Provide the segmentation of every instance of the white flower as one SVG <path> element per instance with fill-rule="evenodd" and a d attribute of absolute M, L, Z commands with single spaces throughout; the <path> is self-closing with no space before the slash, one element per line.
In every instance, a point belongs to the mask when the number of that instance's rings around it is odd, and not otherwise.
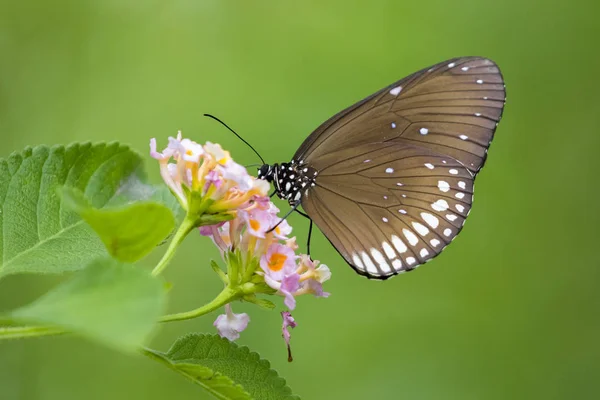
<path fill-rule="evenodd" d="M 219 335 L 233 341 L 239 338 L 242 331 L 246 329 L 250 320 L 249 316 L 245 313 L 237 314 L 233 313 L 229 304 L 225 305 L 226 313 L 218 316 L 213 325 L 217 328 Z"/>

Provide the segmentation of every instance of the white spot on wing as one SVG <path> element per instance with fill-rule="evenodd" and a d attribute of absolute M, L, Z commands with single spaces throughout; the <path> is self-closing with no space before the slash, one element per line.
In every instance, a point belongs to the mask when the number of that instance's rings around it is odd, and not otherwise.
<path fill-rule="evenodd" d="M 448 237 L 452 234 L 452 230 L 448 228 L 446 228 L 443 232 L 444 235 Z"/>
<path fill-rule="evenodd" d="M 456 198 L 460 199 L 464 198 L 465 194 L 461 192 L 457 192 L 455 195 Z"/>
<path fill-rule="evenodd" d="M 483 84 L 483 80 L 479 79 L 475 82 L 478 84 Z"/>
<path fill-rule="evenodd" d="M 447 213 L 446 218 L 451 221 L 455 221 L 457 218 L 457 216 L 453 214 L 448 214 Z"/>
<path fill-rule="evenodd" d="M 430 226 L 435 229 L 439 226 L 439 219 L 430 213 L 423 212 L 420 214 L 424 221 Z"/>
<path fill-rule="evenodd" d="M 434 238 L 433 240 L 432 238 L 430 242 L 433 247 L 437 247 L 440 243 L 440 241 L 439 240 Z"/>
<path fill-rule="evenodd" d="M 355 253 L 354 253 L 352 257 L 353 264 L 358 268 L 364 271 L 365 269 L 365 267 L 359 256 Z"/>
<path fill-rule="evenodd" d="M 397 251 L 397 252 L 401 254 L 406 252 L 407 251 L 407 247 L 404 243 L 398 236 L 394 235 L 392 235 L 391 238 L 392 243 Z"/>
<path fill-rule="evenodd" d="M 370 159 L 366 159 L 365 161 L 364 159 L 364 163 L 368 163 L 372 161 Z"/>
<path fill-rule="evenodd" d="M 388 222 L 388 218 L 384 217 L 382 219 L 383 222 L 387 223 Z"/>
<path fill-rule="evenodd" d="M 392 168 L 386 168 L 385 172 L 389 174 L 393 173 L 394 171 L 394 169 Z"/>
<path fill-rule="evenodd" d="M 393 259 L 397 256 L 392 247 L 388 242 L 382 242 L 382 248 L 389 259 Z"/>
<path fill-rule="evenodd" d="M 462 67 L 461 70 L 466 72 L 467 71 L 469 70 L 469 67 Z"/>
<path fill-rule="evenodd" d="M 436 211 L 444 211 L 448 209 L 449 207 L 449 206 L 446 200 L 440 199 L 438 200 L 432 204 L 432 208 Z"/>
<path fill-rule="evenodd" d="M 362 259 L 364 264 L 365 264 L 367 272 L 377 275 L 379 272 L 375 265 L 369 256 L 366 252 L 361 252 Z"/>
<path fill-rule="evenodd" d="M 373 258 L 379 265 L 381 269 L 385 272 L 389 272 L 392 270 L 391 269 L 384 256 L 376 249 L 371 247 L 370 251 Z"/>
<path fill-rule="evenodd" d="M 412 222 L 412 225 L 417 232 L 422 236 L 424 236 L 428 234 L 429 233 L 429 229 L 420 223 L 416 222 Z"/>
<path fill-rule="evenodd" d="M 402 214 L 407 214 L 407 211 L 403 209 L 399 209 L 398 211 Z"/>
<path fill-rule="evenodd" d="M 468 136 L 463 134 L 462 134 L 458 136 L 460 137 L 459 138 L 463 140 L 467 140 L 468 138 Z"/>
<path fill-rule="evenodd" d="M 423 258 L 428 256 L 429 255 L 429 251 L 427 249 L 423 248 L 420 252 L 420 256 Z"/>
<path fill-rule="evenodd" d="M 455 206 L 456 208 L 459 212 L 463 212 L 464 210 L 464 206 L 460 205 L 462 204 L 458 204 Z"/>
<path fill-rule="evenodd" d="M 421 135 L 427 135 L 428 133 L 428 129 L 426 128 L 421 128 L 420 131 L 419 131 Z"/>
<path fill-rule="evenodd" d="M 396 128 L 396 124 L 392 122 L 391 125 L 392 128 Z"/>
<path fill-rule="evenodd" d="M 426 163 L 423 165 L 429 169 L 434 169 L 434 166 L 430 163 Z"/>
<path fill-rule="evenodd" d="M 396 185 L 398 186 L 402 186 L 404 185 L 400 182 L 397 182 Z"/>
<path fill-rule="evenodd" d="M 458 185 L 461 189 L 465 189 L 466 187 L 466 183 L 464 181 L 460 181 L 459 180 Z"/>
<path fill-rule="evenodd" d="M 438 180 L 438 186 L 439 190 L 443 192 L 447 192 L 450 190 L 450 186 L 448 182 L 440 180 L 439 182 Z"/>
<path fill-rule="evenodd" d="M 394 96 L 398 96 L 402 89 L 402 87 L 400 86 L 394 87 L 396 88 L 391 89 L 389 93 Z"/>
<path fill-rule="evenodd" d="M 413 257 L 407 257 L 406 261 L 407 263 L 407 264 L 411 265 L 415 263 L 416 261 L 417 260 Z"/>
<path fill-rule="evenodd" d="M 458 174 L 458 170 L 454 169 L 450 169 L 449 172 L 451 174 L 456 175 Z"/>
<path fill-rule="evenodd" d="M 397 271 L 401 270 L 402 268 L 402 263 L 400 259 L 395 259 L 392 263 L 393 268 Z"/>
<path fill-rule="evenodd" d="M 418 239 L 416 235 L 411 231 L 407 229 L 404 228 L 402 231 L 403 234 L 408 241 L 410 245 L 414 246 L 418 243 Z"/>

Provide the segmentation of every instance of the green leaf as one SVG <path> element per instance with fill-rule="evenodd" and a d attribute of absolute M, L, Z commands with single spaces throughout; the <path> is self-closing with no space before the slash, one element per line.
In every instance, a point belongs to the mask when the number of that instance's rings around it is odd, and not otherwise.
<path fill-rule="evenodd" d="M 189 334 L 178 339 L 167 353 L 162 353 L 154 350 L 146 349 L 145 354 L 163 363 L 206 389 L 216 397 L 220 399 L 245 399 L 250 398 L 260 400 L 287 400 L 300 399 L 292 394 L 284 379 L 279 377 L 276 371 L 272 370 L 268 361 L 261 359 L 257 353 L 252 352 L 246 347 L 241 347 L 234 343 L 215 335 Z M 246 391 L 251 397 L 242 397 L 238 391 Z"/>
<path fill-rule="evenodd" d="M 185 216 L 185 211 L 181 206 L 177 199 L 171 192 L 167 186 L 163 184 L 157 185 L 151 185 L 146 182 L 145 177 L 140 180 L 136 175 L 124 185 L 111 205 L 118 205 L 130 203 L 132 201 L 148 201 L 162 204 L 169 208 L 175 217 L 176 221 L 181 222 Z"/>
<path fill-rule="evenodd" d="M 63 200 L 67 206 L 75 211 L 91 226 L 101 239 L 111 255 L 120 261 L 132 263 L 142 258 L 150 252 L 167 237 L 174 228 L 175 224 L 173 214 L 166 206 L 153 202 L 138 202 L 123 206 L 100 209 L 92 207 L 81 192 L 72 188 L 63 188 L 62 193 Z"/>
<path fill-rule="evenodd" d="M 104 245 L 88 225 L 74 212 L 64 207 L 58 193 L 59 188 L 65 186 L 72 187 L 82 192 L 94 208 L 100 209 L 109 204 L 122 204 L 134 200 L 164 200 L 166 205 L 180 211 L 180 207 L 165 187 L 158 189 L 144 183 L 146 179 L 142 167 L 142 158 L 127 147 L 117 143 L 92 145 L 88 143 L 53 147 L 41 146 L 14 153 L 6 159 L 0 159 L 0 278 L 8 274 L 23 273 L 58 273 L 80 269 L 93 259 L 107 254 Z"/>
<path fill-rule="evenodd" d="M 16 321 L 28 323 L 34 323 L 63 328 L 68 331 L 76 333 L 121 350 L 133 350 L 138 348 L 147 338 L 164 310 L 166 295 L 162 282 L 150 276 L 146 271 L 123 264 L 109 258 L 94 260 L 89 266 L 32 303 L 10 313 L 9 317 Z"/>
<path fill-rule="evenodd" d="M 202 387 L 218 399 L 229 400 L 244 400 L 253 398 L 240 386 L 234 383 L 231 379 L 216 372 L 207 367 L 197 364 L 193 364 L 179 363 L 175 365 L 167 358 L 163 354 L 147 349 L 143 352 L 148 356 L 160 362 L 179 373 L 194 383 Z"/>

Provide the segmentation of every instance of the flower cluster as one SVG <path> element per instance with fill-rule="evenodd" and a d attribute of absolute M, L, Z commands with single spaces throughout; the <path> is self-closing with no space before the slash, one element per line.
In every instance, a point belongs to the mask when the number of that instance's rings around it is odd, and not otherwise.
<path fill-rule="evenodd" d="M 291 311 L 295 308 L 296 302 L 295 296 L 311 293 L 318 297 L 328 297 L 329 293 L 323 291 L 322 283 L 329 279 L 331 275 L 328 267 L 310 259 L 308 255 L 296 255 L 297 246 L 295 237 L 288 237 L 292 230 L 291 226 L 285 220 L 281 221 L 277 214 L 279 210 L 265 197 L 256 197 L 251 201 L 252 205 L 238 212 L 238 217 L 231 221 L 200 228 L 201 234 L 211 237 L 227 261 L 231 256 L 226 256 L 237 250 L 241 256 L 239 264 L 244 267 L 247 275 L 250 267 L 255 269 L 250 272 L 263 277 L 266 284 L 280 295 L 285 297 L 284 303 Z M 260 269 L 256 269 L 256 260 Z"/>
<path fill-rule="evenodd" d="M 295 309 L 297 295 L 312 294 L 318 297 L 328 297 L 330 293 L 324 292 L 322 284 L 331 277 L 329 268 L 314 261 L 306 254 L 298 255 L 295 237 L 290 237 L 293 228 L 287 222 L 278 217 L 279 210 L 268 198 L 269 183 L 250 176 L 244 167 L 234 162 L 229 153 L 216 144 L 207 142 L 204 146 L 182 137 L 180 132 L 176 138 L 169 138 L 169 146 L 160 154 L 156 149 L 156 142 L 153 138 L 150 143 L 152 157 L 159 161 L 163 179 L 177 198 L 202 235 L 210 237 L 219 249 L 227 266 L 227 275 L 217 270 L 232 295 L 227 302 L 240 299 L 273 308 L 273 303 L 255 298 L 257 294 L 277 294 L 284 297 L 284 303 L 289 310 Z M 226 313 L 219 316 L 214 324 L 221 336 L 234 341 L 250 322 L 247 314 L 235 314 L 227 303 Z M 281 314 L 283 318 L 283 336 L 289 349 L 290 334 L 287 329 L 297 325 L 288 310 Z"/>
<path fill-rule="evenodd" d="M 236 211 L 246 205 L 253 196 L 265 196 L 269 189 L 269 185 L 266 181 L 255 179 L 249 175 L 244 167 L 233 161 L 229 153 L 222 149 L 220 145 L 207 142 L 204 146 L 186 138 L 182 138 L 182 133 L 178 132 L 177 138 L 169 137 L 168 147 L 161 152 L 157 152 L 156 139 L 150 139 L 150 155 L 159 161 L 161 176 L 172 192 L 177 198 L 185 211 L 199 218 L 203 215 L 229 214 L 235 218 Z M 207 218 L 206 222 L 199 221 L 198 226 L 215 221 Z"/>

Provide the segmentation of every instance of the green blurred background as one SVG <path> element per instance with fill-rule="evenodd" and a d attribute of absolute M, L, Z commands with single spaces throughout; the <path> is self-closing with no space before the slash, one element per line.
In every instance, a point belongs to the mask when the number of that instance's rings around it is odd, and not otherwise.
<path fill-rule="evenodd" d="M 219 141 L 242 163 L 256 163 L 256 157 L 225 129 L 200 115 L 213 112 L 235 128 L 271 162 L 288 161 L 307 134 L 332 114 L 391 82 L 428 65 L 459 55 L 484 55 L 498 62 L 507 81 L 508 103 L 487 163 L 478 181 L 475 207 L 463 233 L 440 257 L 417 272 L 381 283 L 358 277 L 319 233 L 315 236 L 313 254 L 333 269 L 329 299 L 301 298 L 295 316 L 299 322 L 292 339 L 296 361 L 287 364 L 278 314 L 242 304 L 233 308 L 251 313 L 252 322 L 239 341 L 269 359 L 298 395 L 310 399 L 598 399 L 600 354 L 598 224 L 600 124 L 599 73 L 600 69 L 598 7 L 594 1 L 353 1 L 95 1 L 0 1 L 0 132 L 2 157 L 27 145 L 112 140 L 125 142 L 146 155 L 150 137 L 157 137 L 162 146 L 179 129 L 198 141 Z M 0 399 L 206 399 L 208 394 L 147 358 L 123 355 L 72 336 L 0 343 Z M 208 239 L 190 236 L 165 276 L 174 283 L 170 311 L 188 310 L 212 298 L 221 288 L 207 261 L 219 256 Z M 59 277 L 13 276 L 0 282 L 0 310 L 22 305 L 60 281 Z M 162 326 L 151 345 L 164 351 L 176 337 L 190 331 L 212 332 L 214 316 Z M 308 224 L 300 217 L 292 216 L 296 235 L 305 238 Z M 148 170 L 158 183 L 157 165 L 149 157 Z M 145 263 L 150 267 L 160 254 L 153 254 Z"/>

